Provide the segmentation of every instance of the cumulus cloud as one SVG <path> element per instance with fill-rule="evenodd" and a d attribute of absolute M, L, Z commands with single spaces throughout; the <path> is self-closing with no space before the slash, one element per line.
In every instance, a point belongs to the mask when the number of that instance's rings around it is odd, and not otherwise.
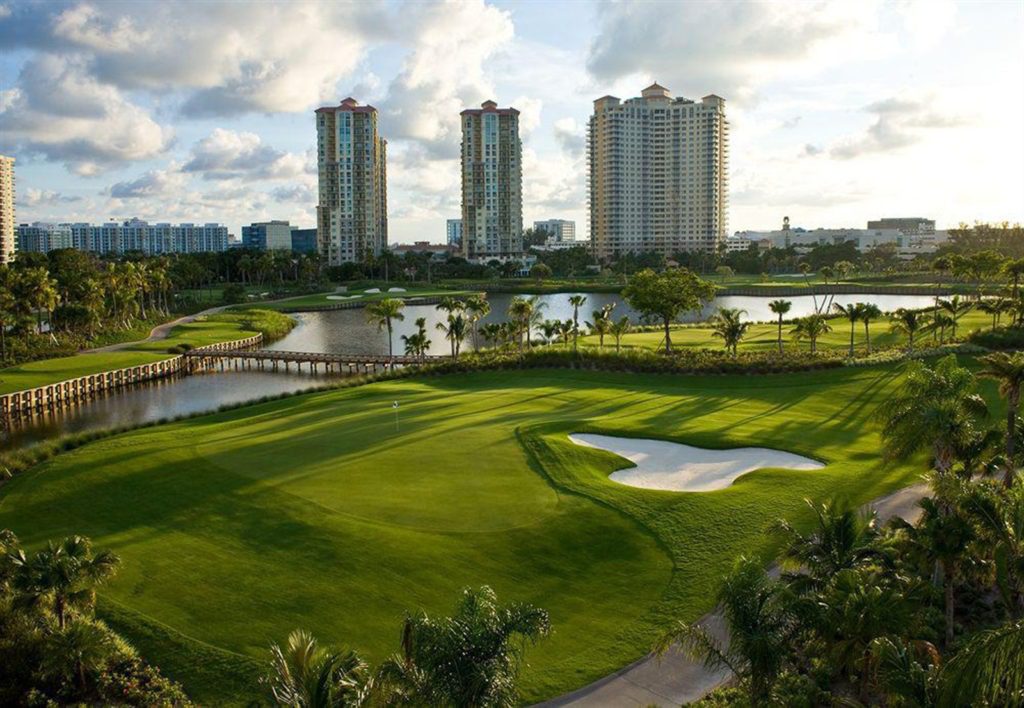
<path fill-rule="evenodd" d="M 89 73 L 87 65 L 81 58 L 39 53 L 25 63 L 21 71 L 17 87 L 0 92 L 0 119 L 4 126 L 0 139 L 5 149 L 43 155 L 47 160 L 63 162 L 73 171 L 82 175 L 94 175 L 118 163 L 149 158 L 159 154 L 169 147 L 174 133 L 157 123 L 146 110 L 132 103 L 116 88 L 99 82 Z"/>
<path fill-rule="evenodd" d="M 874 116 L 874 122 L 863 134 L 841 140 L 830 148 L 830 156 L 845 160 L 871 154 L 893 152 L 917 143 L 931 130 L 960 127 L 970 123 L 970 119 L 962 114 L 943 110 L 937 106 L 934 97 L 893 97 L 868 105 L 864 110 Z"/>
<path fill-rule="evenodd" d="M 830 61 L 849 60 L 849 50 L 856 50 L 856 56 L 872 55 L 887 43 L 876 31 L 877 9 L 876 4 L 832 1 L 813 4 L 764 2 L 724 3 L 694 2 L 662 3 L 609 3 L 599 6 L 599 31 L 590 47 L 587 68 L 597 81 L 606 83 L 623 77 L 639 75 L 654 78 L 680 95 L 716 93 L 730 100 L 750 100 L 763 80 L 804 69 L 810 59 L 818 66 Z"/>
<path fill-rule="evenodd" d="M 18 198 L 18 205 L 27 207 L 50 206 L 81 201 L 82 197 L 65 195 L 57 191 L 32 188 L 28 188 Z"/>
<path fill-rule="evenodd" d="M 187 177 L 173 164 L 163 170 L 150 170 L 133 180 L 114 183 L 108 190 L 111 197 L 115 199 L 138 199 L 142 198 L 151 199 L 180 193 L 187 184 Z"/>
<path fill-rule="evenodd" d="M 585 134 L 583 126 L 573 118 L 569 117 L 556 120 L 553 126 L 554 137 L 556 142 L 562 150 L 572 156 L 578 156 L 582 155 L 585 145 Z"/>
<path fill-rule="evenodd" d="M 293 178 L 306 172 L 306 160 L 304 156 L 278 150 L 264 143 L 259 135 L 249 132 L 239 132 L 218 128 L 193 146 L 190 157 L 183 167 L 184 172 L 199 173 L 207 180 L 242 179 L 253 180 L 282 179 Z"/>
<path fill-rule="evenodd" d="M 278 202 L 291 202 L 309 205 L 316 205 L 318 198 L 317 188 L 312 185 L 299 183 L 275 188 L 270 193 L 274 200 Z"/>
<path fill-rule="evenodd" d="M 402 138 L 415 140 L 436 154 L 449 153 L 458 144 L 461 132 L 459 112 L 492 98 L 502 105 L 508 105 L 494 94 L 493 87 L 485 78 L 484 65 L 486 60 L 513 38 L 514 32 L 510 13 L 487 5 L 481 0 L 467 0 L 463 2 L 435 3 L 418 3 L 406 7 L 401 18 L 403 32 L 414 37 L 412 51 L 403 64 L 400 73 L 390 84 L 382 105 L 389 138 Z"/>

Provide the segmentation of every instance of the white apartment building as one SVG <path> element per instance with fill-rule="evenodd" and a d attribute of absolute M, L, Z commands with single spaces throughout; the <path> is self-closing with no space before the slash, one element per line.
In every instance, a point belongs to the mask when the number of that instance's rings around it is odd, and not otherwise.
<path fill-rule="evenodd" d="M 0 155 L 0 263 L 8 263 L 13 261 L 16 249 L 15 208 L 15 181 L 14 168 L 15 158 Z"/>
<path fill-rule="evenodd" d="M 456 246 L 461 247 L 462 239 L 462 219 L 447 219 L 446 226 L 446 244 L 449 246 Z"/>
<path fill-rule="evenodd" d="M 111 222 L 95 225 L 85 223 L 55 224 L 36 223 L 18 225 L 19 248 L 24 251 L 43 252 L 65 248 L 73 248 L 102 255 L 141 252 L 146 255 L 182 253 L 219 252 L 228 249 L 228 230 L 226 226 L 214 223 L 199 224 L 185 223 L 174 225 L 167 223 L 150 224 L 140 219 L 132 219 L 122 222 Z"/>
<path fill-rule="evenodd" d="M 641 97 L 622 100 L 609 95 L 596 100 L 588 128 L 590 238 L 596 255 L 604 259 L 630 252 L 656 251 L 668 256 L 681 251 L 715 251 L 728 234 L 728 133 L 724 98 L 711 94 L 698 101 L 672 97 L 668 89 L 656 83 L 643 90 Z"/>
<path fill-rule="evenodd" d="M 387 246 L 386 141 L 378 133 L 377 110 L 371 106 L 360 106 L 354 98 L 346 98 L 337 107 L 321 107 L 315 111 L 318 140 L 319 203 L 317 209 L 317 236 L 320 253 L 328 264 L 335 265 L 346 262 L 363 262 L 381 253 Z"/>
<path fill-rule="evenodd" d="M 897 228 L 883 229 L 873 228 L 863 229 L 849 228 L 829 229 L 821 228 L 812 230 L 784 229 L 770 231 L 749 231 L 737 232 L 726 240 L 726 252 L 744 251 L 754 242 L 762 249 L 794 247 L 798 253 L 805 253 L 819 245 L 836 245 L 852 241 L 859 252 L 866 253 L 879 245 L 894 244 L 899 257 L 908 260 L 916 256 L 932 253 L 949 238 L 947 231 L 934 231 L 930 233 L 907 233 Z"/>
<path fill-rule="evenodd" d="M 519 111 L 514 108 L 498 108 L 494 101 L 485 101 L 479 109 L 466 109 L 461 112 L 462 126 L 461 160 L 462 184 L 462 256 L 477 262 L 522 257 L 523 249 L 521 143 L 519 133 Z"/>
<path fill-rule="evenodd" d="M 29 225 L 25 224 L 19 225 L 17 230 L 18 250 L 28 252 L 48 253 L 52 250 L 66 249 L 74 247 L 71 225 L 36 222 Z"/>
<path fill-rule="evenodd" d="M 542 229 L 551 235 L 547 240 L 546 246 L 555 243 L 562 243 L 568 241 L 575 242 L 576 238 L 575 233 L 575 222 L 570 220 L 554 219 L 548 219 L 550 220 L 536 221 L 532 224 L 535 231 Z"/>

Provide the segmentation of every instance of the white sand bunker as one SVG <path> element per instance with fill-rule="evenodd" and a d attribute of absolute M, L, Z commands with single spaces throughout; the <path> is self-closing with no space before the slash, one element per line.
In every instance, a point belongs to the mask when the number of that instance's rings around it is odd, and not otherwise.
<path fill-rule="evenodd" d="M 362 294 L 356 294 L 354 295 L 343 296 L 337 295 L 327 295 L 325 299 L 332 300 L 348 300 L 362 297 Z"/>
<path fill-rule="evenodd" d="M 388 289 L 388 292 L 406 292 L 408 291 L 404 288 L 398 287 L 392 287 Z"/>
<path fill-rule="evenodd" d="M 738 448 L 722 450 L 705 449 L 667 441 L 618 437 L 593 434 L 574 433 L 568 436 L 570 440 L 579 445 L 606 450 L 634 462 L 635 467 L 613 472 L 609 479 L 630 486 L 660 490 L 697 492 L 718 490 L 730 486 L 737 477 L 751 471 L 766 468 L 779 468 L 799 470 L 821 469 L 824 465 L 812 459 L 791 453 L 763 448 Z"/>
<path fill-rule="evenodd" d="M 364 291 L 365 294 L 377 294 L 381 292 L 379 288 L 371 288 Z"/>

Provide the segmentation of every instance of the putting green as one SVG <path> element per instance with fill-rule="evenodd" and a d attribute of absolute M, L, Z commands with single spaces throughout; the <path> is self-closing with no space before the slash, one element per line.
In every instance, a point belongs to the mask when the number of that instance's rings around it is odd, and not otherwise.
<path fill-rule="evenodd" d="M 529 652 L 522 686 L 527 701 L 549 697 L 600 678 L 642 655 L 671 618 L 692 619 L 711 608 L 716 583 L 738 554 L 770 550 L 764 527 L 778 516 L 801 517 L 804 499 L 843 496 L 860 503 L 915 480 L 916 468 L 881 466 L 875 408 L 898 378 L 897 369 L 884 367 L 765 377 L 668 377 L 564 371 L 501 372 L 400 380 L 339 391 L 310 394 L 110 438 L 60 456 L 0 488 L 0 527 L 10 527 L 29 544 L 76 532 L 123 556 L 121 573 L 103 592 L 104 603 L 117 609 L 115 625 L 125 629 L 147 654 L 206 704 L 250 697 L 237 694 L 253 666 L 242 657 L 264 660 L 267 646 L 297 627 L 308 628 L 327 643 L 351 645 L 376 662 L 397 649 L 402 615 L 408 610 L 447 611 L 463 586 L 489 583 L 503 600 L 531 601 L 550 610 L 554 634 Z M 610 453 L 572 445 L 566 434 L 586 431 L 676 440 L 703 447 L 763 446 L 784 449 L 828 462 L 822 471 L 766 470 L 742 476 L 729 489 L 697 495 L 625 487 L 606 479 L 623 461 Z M 209 671 L 211 646 L 226 650 L 216 671 Z M 400 401 L 398 431 L 392 403 Z"/>

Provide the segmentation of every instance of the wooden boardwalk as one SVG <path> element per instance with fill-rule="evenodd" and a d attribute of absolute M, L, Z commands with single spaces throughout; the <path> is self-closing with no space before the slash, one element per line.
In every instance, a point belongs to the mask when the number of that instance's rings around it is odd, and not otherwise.
<path fill-rule="evenodd" d="M 428 356 L 420 357 L 401 355 L 390 357 L 386 355 L 333 354 L 272 350 L 258 350 L 234 349 L 230 350 L 194 350 L 184 354 L 194 365 L 208 368 L 218 365 L 222 371 L 233 366 L 236 370 L 253 369 L 290 372 L 292 366 L 301 373 L 304 365 L 309 373 L 344 374 L 366 373 L 392 369 L 397 366 L 418 366 L 448 359 L 444 356 Z"/>

